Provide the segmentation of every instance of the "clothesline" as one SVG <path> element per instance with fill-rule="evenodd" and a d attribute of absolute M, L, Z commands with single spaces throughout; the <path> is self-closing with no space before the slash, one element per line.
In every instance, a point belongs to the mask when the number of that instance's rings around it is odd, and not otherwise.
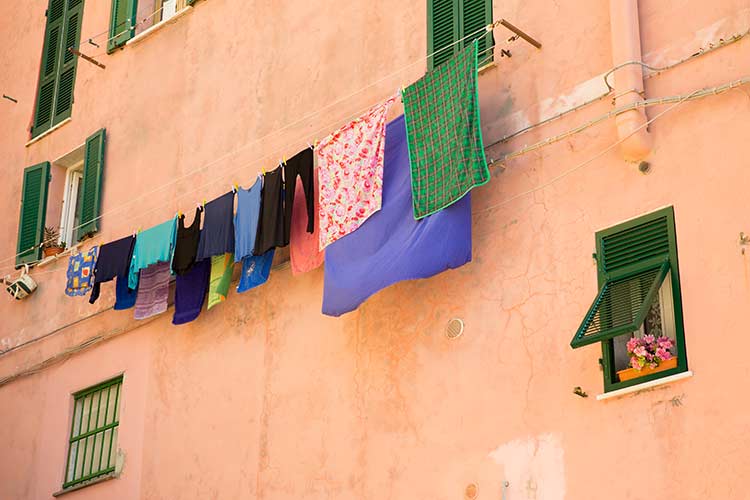
<path fill-rule="evenodd" d="M 191 226 L 185 226 L 183 214 L 139 232 L 86 250 L 69 257 L 65 294 L 78 297 L 90 293 L 89 303 L 96 303 L 101 284 L 116 279 L 114 310 L 133 309 L 135 319 L 145 319 L 167 311 L 170 274 L 176 274 L 174 325 L 197 320 L 206 302 L 209 310 L 227 299 L 235 262 L 243 264 L 238 294 L 267 282 L 276 248 L 289 246 L 292 272 L 307 272 L 321 265 L 326 248 L 338 248 L 342 255 L 327 262 L 322 313 L 336 316 L 353 310 L 376 291 L 404 279 L 424 278 L 464 264 L 471 259 L 470 189 L 490 180 L 481 135 L 477 80 L 478 44 L 476 40 L 441 66 L 324 138 L 315 149 L 305 148 L 270 172 L 264 172 L 248 191 L 233 185 L 232 190 L 197 208 Z M 373 240 L 384 263 L 376 281 L 367 286 L 367 279 L 346 284 L 358 267 L 371 270 L 370 253 L 346 248 L 362 238 L 368 247 Z M 400 96 L 404 104 L 404 115 L 388 125 L 390 139 L 386 142 L 386 119 L 391 106 Z M 387 181 L 398 194 L 389 195 L 390 205 L 382 206 L 385 157 L 389 162 Z M 459 236 L 435 252 L 446 231 Z M 356 267 L 337 275 L 335 268 L 351 264 Z M 400 259 L 406 266 L 392 267 Z M 305 212 L 306 220 L 296 216 Z"/>
<path fill-rule="evenodd" d="M 469 38 L 483 31 L 490 31 L 499 26 L 501 21 L 497 21 L 493 23 L 476 30 L 448 45 L 398 69 L 374 82 L 307 115 L 276 130 L 271 132 L 260 138 L 249 142 L 234 150 L 229 152 L 214 160 L 202 166 L 187 172 L 164 184 L 131 199 L 119 206 L 114 208 L 76 226 L 74 230 L 96 221 L 107 215 L 115 213 L 138 201 L 172 185 L 194 174 L 202 171 L 254 145 L 305 121 L 340 103 L 345 101 L 370 88 L 383 82 L 420 62 Z M 40 247 L 44 244 L 50 242 L 45 240 L 30 248 L 22 251 L 10 257 L 0 259 L 0 263 L 8 262 L 23 254 Z M 482 51 L 487 53 L 497 45 L 493 45 Z M 286 147 L 273 152 L 276 153 L 285 151 Z M 516 39 L 512 37 L 505 43 L 510 43 Z M 33 265 L 43 259 L 28 263 Z M 318 134 L 323 128 L 314 131 Z M 16 266 L 8 266 L 8 269 L 12 269 Z M 207 185 L 212 184 L 216 181 L 211 181 Z M 267 160 L 269 155 L 262 159 Z"/>

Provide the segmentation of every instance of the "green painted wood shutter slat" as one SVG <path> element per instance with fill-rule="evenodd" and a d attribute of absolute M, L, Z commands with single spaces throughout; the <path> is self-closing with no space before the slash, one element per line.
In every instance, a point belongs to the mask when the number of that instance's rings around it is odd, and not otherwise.
<path fill-rule="evenodd" d="M 493 41 L 492 33 L 481 29 L 492 23 L 492 0 L 463 0 L 462 5 L 461 33 L 460 37 L 462 38 L 471 34 L 472 35 L 461 43 L 462 47 L 465 47 L 476 39 L 478 39 L 478 56 L 479 62 L 485 64 L 491 60 Z"/>
<path fill-rule="evenodd" d="M 36 108 L 32 130 L 32 135 L 35 136 L 50 128 L 52 123 L 54 100 L 57 83 L 58 69 L 63 37 L 65 14 L 65 0 L 50 0 L 48 5 L 44 44 L 39 79 L 37 94 Z"/>
<path fill-rule="evenodd" d="M 50 162 L 45 162 L 28 167 L 24 171 L 17 245 L 16 265 L 32 262 L 39 259 L 41 255 L 41 247 L 42 239 L 46 213 L 48 185 L 50 178 Z"/>
<path fill-rule="evenodd" d="M 656 298 L 659 290 L 670 269 L 668 255 L 659 266 L 650 268 L 625 277 L 606 281 L 602 287 L 573 338 L 570 347 L 577 348 L 638 330 L 644 321 L 653 302 Z"/>
<path fill-rule="evenodd" d="M 81 200 L 78 207 L 78 219 L 80 226 L 76 232 L 76 240 L 80 241 L 87 236 L 98 231 L 100 210 L 106 136 L 106 129 L 101 129 L 87 139 L 85 145 Z"/>
<path fill-rule="evenodd" d="M 79 49 L 80 37 L 80 32 L 83 14 L 83 0 L 68 0 L 68 8 L 66 12 L 62 39 L 64 43 L 61 52 L 54 113 L 52 126 L 71 116 L 76 71 L 77 67 L 77 57 L 69 51 L 69 48 Z"/>
<path fill-rule="evenodd" d="M 484 27 L 492 22 L 492 0 L 428 0 L 428 54 L 436 53 L 428 58 L 428 69 L 432 70 L 449 59 L 456 53 L 464 48 L 474 40 L 479 38 L 479 61 L 485 63 L 491 60 L 493 37 L 491 32 L 479 31 Z M 458 43 L 455 42 L 471 34 L 469 38 Z"/>
<path fill-rule="evenodd" d="M 117 48 L 123 45 L 134 36 L 135 31 L 134 27 L 137 9 L 137 0 L 112 0 L 112 4 L 108 45 L 107 49 L 110 53 Z"/>
<path fill-rule="evenodd" d="M 433 54 L 428 60 L 428 68 L 431 69 L 440 65 L 452 57 L 457 49 L 458 44 L 450 46 L 454 41 L 460 38 L 459 34 L 460 32 L 458 23 L 460 4 L 460 0 L 428 0 L 428 54 Z"/>

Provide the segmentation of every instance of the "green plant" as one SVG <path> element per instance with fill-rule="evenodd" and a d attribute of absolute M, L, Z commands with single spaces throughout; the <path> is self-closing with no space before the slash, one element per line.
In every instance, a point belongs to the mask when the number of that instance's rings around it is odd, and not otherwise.
<path fill-rule="evenodd" d="M 45 226 L 43 232 L 43 238 L 41 248 L 65 248 L 65 242 L 60 241 L 59 236 L 59 231 L 57 227 Z"/>

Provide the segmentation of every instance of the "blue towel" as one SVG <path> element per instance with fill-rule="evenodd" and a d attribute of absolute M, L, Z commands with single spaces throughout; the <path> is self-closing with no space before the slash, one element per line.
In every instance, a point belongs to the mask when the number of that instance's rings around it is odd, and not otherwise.
<path fill-rule="evenodd" d="M 413 217 L 410 167 L 404 120 L 403 115 L 387 125 L 386 131 L 382 207 L 355 231 L 329 245 L 325 252 L 324 290 L 322 312 L 327 315 L 336 316 L 352 311 L 373 294 L 399 281 L 430 277 L 448 269 L 457 268 L 471 260 L 472 241 L 471 224 L 471 202 L 469 193 L 449 207 L 417 221 Z"/>
<path fill-rule="evenodd" d="M 265 283 L 269 277 L 275 251 L 274 247 L 265 253 L 259 256 L 250 255 L 242 258 L 242 270 L 239 283 L 237 289 L 238 293 L 242 293 Z"/>

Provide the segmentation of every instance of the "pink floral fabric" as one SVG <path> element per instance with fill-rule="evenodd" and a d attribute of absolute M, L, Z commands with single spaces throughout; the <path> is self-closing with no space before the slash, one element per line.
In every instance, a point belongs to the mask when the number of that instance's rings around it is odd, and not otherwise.
<path fill-rule="evenodd" d="M 319 249 L 323 250 L 326 246 L 357 229 L 366 219 L 381 208 L 386 116 L 391 106 L 398 96 L 396 95 L 372 108 L 362 116 L 322 140 L 315 150 L 318 163 L 319 197 Z"/>

